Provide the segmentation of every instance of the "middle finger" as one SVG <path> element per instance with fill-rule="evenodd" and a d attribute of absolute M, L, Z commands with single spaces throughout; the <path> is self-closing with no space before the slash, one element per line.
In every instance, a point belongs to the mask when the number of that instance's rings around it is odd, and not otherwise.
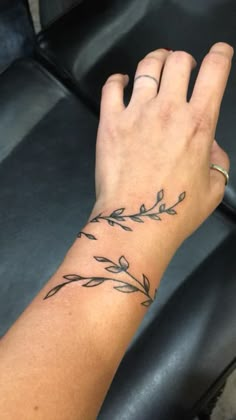
<path fill-rule="evenodd" d="M 167 58 L 163 72 L 162 77 L 158 98 L 162 98 L 179 104 L 187 101 L 187 95 L 191 73 L 192 70 L 196 67 L 197 63 L 193 56 L 184 51 L 175 51 Z"/>

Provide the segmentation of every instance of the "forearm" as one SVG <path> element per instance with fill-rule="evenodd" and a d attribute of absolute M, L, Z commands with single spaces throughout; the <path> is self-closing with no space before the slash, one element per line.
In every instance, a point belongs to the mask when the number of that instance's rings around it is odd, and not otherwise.
<path fill-rule="evenodd" d="M 0 365 L 1 411 L 4 420 L 12 419 L 17 414 L 18 419 L 32 418 L 37 410 L 37 418 L 74 419 L 95 419 L 118 366 L 130 341 L 154 297 L 162 275 L 177 246 L 171 227 L 175 224 L 175 218 L 164 214 L 161 221 L 150 219 L 144 223 L 138 223 L 128 219 L 122 224 L 133 231 L 125 231 L 118 225 L 112 227 L 106 219 L 87 224 L 83 230 L 87 234 L 92 234 L 97 240 L 88 239 L 84 234 L 75 241 L 58 270 L 4 338 L 0 348 Z M 13 405 L 10 394 L 15 396 Z M 110 214 L 114 209 L 104 212 Z M 58 410 L 55 416 L 55 406 Z"/>

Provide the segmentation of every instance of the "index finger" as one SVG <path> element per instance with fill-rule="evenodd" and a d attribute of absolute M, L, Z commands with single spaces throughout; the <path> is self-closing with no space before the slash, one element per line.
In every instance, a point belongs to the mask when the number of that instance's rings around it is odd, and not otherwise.
<path fill-rule="evenodd" d="M 232 58 L 234 54 L 234 49 L 227 43 L 220 42 L 213 45 L 208 53 L 203 60 L 194 88 L 190 101 L 191 104 L 199 109 L 199 106 L 203 111 L 206 110 L 213 114 L 209 115 L 215 120 L 216 119 L 215 123 L 217 124 L 218 117 L 222 100 L 226 87 L 231 68 Z"/>

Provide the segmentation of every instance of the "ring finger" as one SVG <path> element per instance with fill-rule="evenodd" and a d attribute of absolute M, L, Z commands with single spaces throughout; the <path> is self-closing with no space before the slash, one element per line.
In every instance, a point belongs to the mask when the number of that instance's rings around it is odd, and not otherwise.
<path fill-rule="evenodd" d="M 135 74 L 133 90 L 132 96 L 130 102 L 131 103 L 135 102 L 144 103 L 154 98 L 157 94 L 160 82 L 161 74 L 163 68 L 166 60 L 170 53 L 170 52 L 164 49 L 158 49 L 147 54 L 139 63 Z M 144 75 L 149 77 L 139 77 Z"/>

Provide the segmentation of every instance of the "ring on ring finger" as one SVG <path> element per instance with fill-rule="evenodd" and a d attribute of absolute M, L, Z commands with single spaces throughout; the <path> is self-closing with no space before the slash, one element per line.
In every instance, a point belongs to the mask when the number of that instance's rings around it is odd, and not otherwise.
<path fill-rule="evenodd" d="M 133 101 L 145 102 L 154 98 L 157 94 L 159 88 L 161 75 L 162 70 L 165 64 L 166 60 L 171 52 L 163 49 L 161 49 L 152 52 L 139 62 L 135 76 L 134 81 L 133 91 L 131 99 L 131 103 Z"/>

